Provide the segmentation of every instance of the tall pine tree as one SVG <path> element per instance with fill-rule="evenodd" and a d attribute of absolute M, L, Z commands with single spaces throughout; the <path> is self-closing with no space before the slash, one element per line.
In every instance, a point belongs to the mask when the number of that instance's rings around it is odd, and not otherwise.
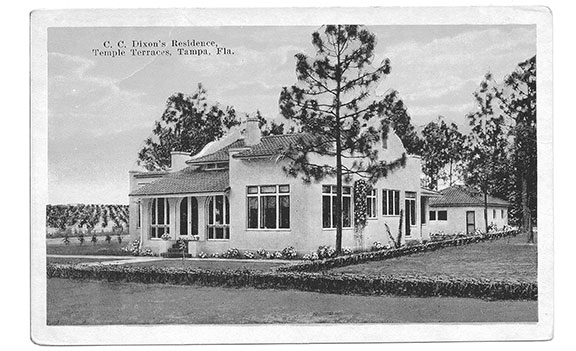
<path fill-rule="evenodd" d="M 306 137 L 302 136 L 298 142 L 285 150 L 284 155 L 290 162 L 284 169 L 288 175 L 296 177 L 300 175 L 305 182 L 318 181 L 327 177 L 334 177 L 336 181 L 335 217 L 336 227 L 336 250 L 340 254 L 342 246 L 342 181 L 350 182 L 354 176 L 374 182 L 380 177 L 384 177 L 393 169 L 404 166 L 406 159 L 405 155 L 389 163 L 378 160 L 378 152 L 373 146 L 387 137 L 390 122 L 385 116 L 387 105 L 384 100 L 370 100 L 371 96 L 376 86 L 390 71 L 390 63 L 387 58 L 376 68 L 372 67 L 376 42 L 375 36 L 364 27 L 355 25 L 327 25 L 312 34 L 312 43 L 316 52 L 313 58 L 302 53 L 296 54 L 296 69 L 298 84 L 282 90 L 279 101 L 281 112 L 285 118 L 295 120 L 306 133 Z M 319 162 L 319 156 L 330 156 L 335 162 Z M 343 158 L 350 162 L 343 163 Z"/>
<path fill-rule="evenodd" d="M 507 153 L 508 147 L 507 129 L 504 116 L 498 107 L 496 99 L 498 92 L 497 86 L 491 74 L 487 73 L 478 90 L 474 94 L 477 107 L 476 111 L 467 115 L 471 128 L 466 143 L 466 165 L 465 180 L 467 184 L 479 189 L 482 193 L 484 198 L 484 210 L 485 230 L 487 234 L 489 225 L 488 220 L 487 197 L 495 193 L 503 177 L 507 177 L 508 161 Z"/>
<path fill-rule="evenodd" d="M 515 215 L 519 218 L 523 232 L 528 233 L 528 242 L 533 243 L 534 239 L 533 227 L 537 214 L 537 154 L 536 129 L 536 55 L 518 65 L 515 71 L 505 78 L 503 88 L 499 90 L 498 95 L 501 102 L 501 108 L 512 120 L 512 127 L 509 132 L 512 139 L 512 169 L 515 175 L 515 183 L 512 190 L 514 206 L 516 211 Z"/>

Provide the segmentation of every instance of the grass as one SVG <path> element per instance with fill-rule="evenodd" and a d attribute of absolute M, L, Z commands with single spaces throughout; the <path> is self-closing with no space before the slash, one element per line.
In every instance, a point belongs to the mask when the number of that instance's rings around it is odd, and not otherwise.
<path fill-rule="evenodd" d="M 47 245 L 47 254 L 70 255 L 127 255 L 121 251 L 122 248 L 127 246 L 129 242 L 123 241 L 121 245 L 117 240 L 113 239 L 110 244 L 107 243 L 103 240 L 99 240 L 95 245 L 90 241 L 91 237 L 87 237 L 83 245 L 81 246 L 76 238 L 71 238 L 69 245 L 60 244 L 58 245 Z"/>
<path fill-rule="evenodd" d="M 451 247 L 432 252 L 421 253 L 408 256 L 336 268 L 329 271 L 337 273 L 360 273 L 370 275 L 413 274 L 428 276 L 445 276 L 502 279 L 518 279 L 530 281 L 537 281 L 537 245 L 526 245 L 526 235 L 514 237 L 456 247 Z"/>
<path fill-rule="evenodd" d="M 148 266 L 163 267 L 186 268 L 196 268 L 214 270 L 233 269 L 231 270 L 240 269 L 247 269 L 259 271 L 269 270 L 274 267 L 284 264 L 282 263 L 272 261 L 256 260 L 249 262 L 241 262 L 222 259 L 223 260 L 191 260 L 171 259 L 169 260 L 162 260 L 146 262 L 139 262 L 124 264 L 124 266 Z"/>
<path fill-rule="evenodd" d="M 319 323 L 426 323 L 448 322 L 452 323 L 473 322 L 537 322 L 537 301 L 488 301 L 464 298 L 420 298 L 321 294 L 312 292 L 226 288 L 127 283 L 120 283 L 52 278 L 47 280 L 47 325 L 161 324 L 200 324 Z"/>

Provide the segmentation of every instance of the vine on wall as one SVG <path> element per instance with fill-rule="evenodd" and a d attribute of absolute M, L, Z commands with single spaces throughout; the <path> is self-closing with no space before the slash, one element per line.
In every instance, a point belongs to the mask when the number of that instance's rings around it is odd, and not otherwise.
<path fill-rule="evenodd" d="M 368 184 L 365 180 L 359 179 L 354 184 L 354 214 L 355 230 L 357 233 L 362 231 L 366 225 L 368 213 L 367 212 L 367 195 L 372 191 L 372 186 Z"/>

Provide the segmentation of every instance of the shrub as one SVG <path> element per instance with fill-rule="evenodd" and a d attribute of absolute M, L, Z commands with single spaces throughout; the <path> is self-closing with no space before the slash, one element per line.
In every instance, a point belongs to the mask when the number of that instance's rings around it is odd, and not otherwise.
<path fill-rule="evenodd" d="M 317 251 L 318 258 L 321 259 L 329 258 L 337 256 L 336 255 L 336 250 L 333 248 L 329 246 L 327 246 L 323 245 L 325 246 L 320 246 Z"/>
<path fill-rule="evenodd" d="M 374 242 L 371 248 L 372 251 L 376 251 L 384 249 L 384 246 L 380 243 L 382 242 L 377 241 L 375 242 Z"/>
<path fill-rule="evenodd" d="M 268 253 L 265 249 L 259 248 L 256 252 L 256 254 L 262 258 L 263 258 L 267 257 L 267 253 Z"/>
<path fill-rule="evenodd" d="M 467 278 L 409 276 L 381 276 L 375 277 L 358 274 L 336 274 L 293 272 L 266 272 L 246 270 L 207 270 L 191 268 L 125 266 L 92 266 L 47 264 L 47 278 L 92 279 L 123 282 L 161 283 L 168 284 L 235 287 L 244 287 L 286 289 L 294 289 L 327 293 L 348 294 L 414 296 L 421 297 L 444 296 L 509 300 L 538 300 L 538 287 L 536 282 L 510 280 L 498 280 Z"/>
<path fill-rule="evenodd" d="M 249 259 L 253 259 L 255 258 L 255 254 L 253 252 L 249 251 L 245 251 L 243 256 L 245 256 L 243 257 Z"/>
<path fill-rule="evenodd" d="M 344 248 L 342 252 L 345 255 L 349 255 L 353 253 L 353 250 L 350 248 Z"/>
<path fill-rule="evenodd" d="M 222 257 L 227 258 L 236 258 L 240 256 L 240 253 L 238 249 L 236 248 L 230 248 L 224 253 L 223 253 Z"/>
<path fill-rule="evenodd" d="M 216 252 L 214 254 L 213 252 L 210 256 L 210 257 L 215 258 L 219 258 L 220 256 L 220 254 Z"/>
<path fill-rule="evenodd" d="M 296 250 L 291 246 L 284 248 L 281 253 L 282 257 L 285 259 L 295 259 L 297 256 Z"/>
<path fill-rule="evenodd" d="M 198 256 L 200 258 L 205 258 L 209 256 L 204 252 L 200 252 Z"/>

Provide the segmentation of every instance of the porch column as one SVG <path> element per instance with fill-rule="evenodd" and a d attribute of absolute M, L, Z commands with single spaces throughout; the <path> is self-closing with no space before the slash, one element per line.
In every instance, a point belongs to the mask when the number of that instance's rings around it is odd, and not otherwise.
<path fill-rule="evenodd" d="M 206 206 L 207 197 L 201 196 L 203 197 L 197 197 L 198 209 L 198 232 L 199 240 L 202 241 L 206 241 L 207 239 L 207 235 L 206 230 L 208 212 Z"/>
<path fill-rule="evenodd" d="M 178 237 L 178 233 L 176 232 L 177 224 L 177 214 L 178 210 L 177 205 L 179 201 L 179 198 L 167 198 L 169 205 L 170 210 L 169 213 L 170 218 L 169 231 L 170 235 L 174 240 Z"/>
<path fill-rule="evenodd" d="M 149 240 L 150 234 L 149 235 L 150 227 L 150 203 L 151 199 L 147 198 L 144 198 L 140 200 L 141 202 L 141 219 L 142 217 L 141 224 L 140 232 L 141 234 L 139 239 L 141 242 L 141 244 Z"/>

